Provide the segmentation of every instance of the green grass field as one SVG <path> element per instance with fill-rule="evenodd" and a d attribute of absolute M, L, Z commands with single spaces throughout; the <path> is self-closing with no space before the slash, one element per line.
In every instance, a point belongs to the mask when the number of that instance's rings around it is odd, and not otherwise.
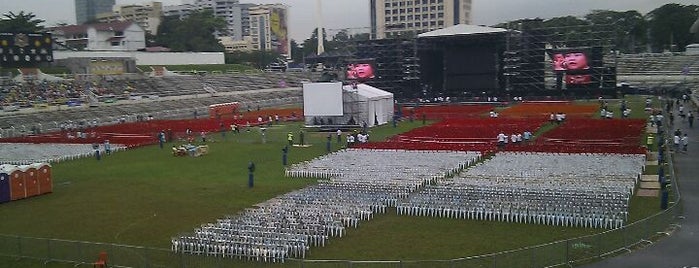
<path fill-rule="evenodd" d="M 286 143 L 286 133 L 292 131 L 298 142 L 299 124 L 272 126 L 268 131 L 267 142 L 263 144 L 260 133 L 256 129 L 238 134 L 227 133 L 225 139 L 218 133 L 210 133 L 210 154 L 199 158 L 173 157 L 170 148 L 174 144 L 166 144 L 164 149 L 154 146 L 142 147 L 105 157 L 100 161 L 90 158 L 53 164 L 54 193 L 42 196 L 0 205 L 0 234 L 112 243 L 161 248 L 170 248 L 170 238 L 192 230 L 197 226 L 237 212 L 278 195 L 312 184 L 313 180 L 283 178 L 282 149 Z M 326 247 L 312 248 L 307 258 L 316 259 L 391 260 L 448 259 L 503 251 L 601 232 L 601 229 L 570 228 L 549 226 L 395 215 L 395 209 L 384 215 L 378 215 L 371 221 L 361 223 L 358 229 L 350 228 L 346 237 L 333 239 Z M 288 162 L 295 163 L 311 159 L 325 153 L 326 133 L 306 133 L 306 142 L 313 145 L 308 148 L 291 148 Z M 631 201 L 630 221 L 642 219 L 659 211 L 659 199 L 634 197 Z M 389 136 L 422 126 L 422 121 L 401 122 L 397 128 L 388 125 L 372 129 L 370 140 L 382 140 Z M 250 160 L 256 162 L 255 187 L 251 189 L 247 187 L 247 165 Z M 332 150 L 341 148 L 332 133 Z M 14 262 L 13 267 L 25 267 L 23 262 Z"/>

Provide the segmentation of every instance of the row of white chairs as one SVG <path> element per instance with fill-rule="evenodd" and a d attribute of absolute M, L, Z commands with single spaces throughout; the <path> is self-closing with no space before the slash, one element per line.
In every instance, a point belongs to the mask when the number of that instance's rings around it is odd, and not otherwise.
<path fill-rule="evenodd" d="M 477 164 L 453 178 L 444 179 L 412 195 L 398 206 L 398 213 L 410 215 L 440 217 L 451 217 L 482 220 L 496 220 L 529 223 L 600 228 L 615 228 L 621 226 L 627 220 L 629 201 L 645 165 L 645 155 L 543 153 L 521 152 L 501 152 L 488 160 Z"/>
<path fill-rule="evenodd" d="M 173 240 L 173 251 L 197 254 L 222 254 L 227 256 L 265 261 L 283 261 L 288 257 L 304 257 L 311 246 L 324 246 L 329 238 L 343 236 L 347 227 L 358 227 L 361 221 L 373 219 L 374 213 L 385 213 L 387 207 L 394 207 L 413 192 L 441 178 L 455 174 L 480 158 L 480 154 L 472 152 L 460 152 L 384 150 L 358 150 L 350 149 L 295 165 L 285 171 L 288 177 L 300 177 L 331 178 L 315 185 L 274 198 L 253 208 L 249 208 L 240 214 L 220 219 L 215 223 L 204 224 L 192 233 Z M 228 245 L 235 250 L 210 250 L 208 245 L 217 245 L 224 248 Z M 271 253 L 275 257 L 269 257 L 271 250 L 259 249 L 287 249 L 283 254 Z M 184 239 L 188 246 L 181 246 Z M 388 162 L 387 159 L 400 160 Z"/>
<path fill-rule="evenodd" d="M 94 155 L 95 151 L 90 144 L 38 144 L 16 143 L 0 143 L 0 151 L 4 152 L 0 156 L 0 163 L 13 164 L 28 164 L 41 162 L 52 163 L 95 156 Z M 125 145 L 111 144 L 111 152 L 121 151 L 126 149 Z M 103 146 L 100 144 L 100 153 L 103 154 L 105 153 Z"/>
<path fill-rule="evenodd" d="M 285 258 L 292 257 L 304 258 L 311 246 L 325 246 L 331 237 L 341 237 L 345 234 L 347 226 L 357 228 L 361 221 L 371 220 L 375 213 L 385 213 L 387 205 L 397 203 L 397 196 L 401 191 L 385 187 L 372 188 L 368 185 L 347 182 L 335 184 L 329 181 L 286 194 L 258 205 L 254 208 L 249 208 L 240 214 L 220 219 L 215 223 L 204 224 L 192 233 L 173 240 L 173 251 L 194 254 L 205 254 L 272 262 L 283 262 Z M 223 245 L 234 250 L 220 250 L 212 253 L 209 245 Z M 186 247 L 179 246 L 183 239 L 194 245 Z M 285 252 L 278 252 L 281 248 Z"/>

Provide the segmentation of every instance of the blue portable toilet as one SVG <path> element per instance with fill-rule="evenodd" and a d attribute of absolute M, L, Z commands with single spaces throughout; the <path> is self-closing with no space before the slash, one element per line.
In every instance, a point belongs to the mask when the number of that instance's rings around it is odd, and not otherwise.
<path fill-rule="evenodd" d="M 11 200 L 10 193 L 10 176 L 8 171 L 6 171 L 4 167 L 0 166 L 0 203 L 3 203 L 8 202 Z"/>

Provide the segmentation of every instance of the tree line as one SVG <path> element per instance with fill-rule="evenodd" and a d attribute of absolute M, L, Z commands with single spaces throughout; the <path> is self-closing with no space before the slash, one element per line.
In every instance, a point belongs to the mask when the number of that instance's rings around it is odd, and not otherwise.
<path fill-rule="evenodd" d="M 624 53 L 683 51 L 687 44 L 699 42 L 699 34 L 688 32 L 691 26 L 699 16 L 699 5 L 666 4 L 644 15 L 636 11 L 594 10 L 582 17 L 562 16 L 540 21 L 540 26 L 546 30 L 547 42 L 555 45 L 556 43 L 574 45 L 578 42 L 594 40 L 606 40 L 611 44 L 604 44 Z M 194 52 L 211 51 L 224 51 L 224 48 L 215 37 L 216 33 L 226 35 L 226 22 L 221 18 L 215 17 L 210 10 L 197 11 L 184 18 L 175 16 L 163 18 L 158 30 L 158 35 L 147 35 L 147 46 L 166 46 L 173 51 L 190 51 Z M 9 12 L 0 19 L 0 32 L 37 32 L 45 30 L 42 25 L 45 21 L 30 13 L 22 12 L 17 13 Z M 262 68 L 280 57 L 278 53 L 270 51 L 232 52 L 226 54 L 226 62 L 248 64 L 257 68 Z M 351 42 L 370 39 L 368 33 L 351 35 L 347 30 L 342 30 L 330 37 L 324 33 L 325 47 L 326 52 L 346 51 Z M 316 28 L 303 43 L 292 39 L 290 48 L 293 62 L 303 62 L 306 56 L 315 55 L 318 36 Z M 495 27 L 516 28 L 522 24 L 523 20 L 499 23 Z"/>

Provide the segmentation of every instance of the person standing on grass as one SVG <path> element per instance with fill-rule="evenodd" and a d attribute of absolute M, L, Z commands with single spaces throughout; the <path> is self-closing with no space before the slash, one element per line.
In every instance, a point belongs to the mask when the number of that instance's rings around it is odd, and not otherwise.
<path fill-rule="evenodd" d="M 690 111 L 688 111 L 687 115 L 688 123 L 690 128 L 693 128 L 694 114 Z"/>
<path fill-rule="evenodd" d="M 293 146 L 293 134 L 290 132 L 288 132 L 287 136 L 288 144 L 289 146 Z"/>
<path fill-rule="evenodd" d="M 111 148 L 109 140 L 105 140 L 104 143 L 104 147 L 106 155 L 110 155 L 111 153 Z"/>
<path fill-rule="evenodd" d="M 337 143 L 341 143 L 342 131 L 341 129 L 338 129 L 336 133 L 337 137 Z"/>

